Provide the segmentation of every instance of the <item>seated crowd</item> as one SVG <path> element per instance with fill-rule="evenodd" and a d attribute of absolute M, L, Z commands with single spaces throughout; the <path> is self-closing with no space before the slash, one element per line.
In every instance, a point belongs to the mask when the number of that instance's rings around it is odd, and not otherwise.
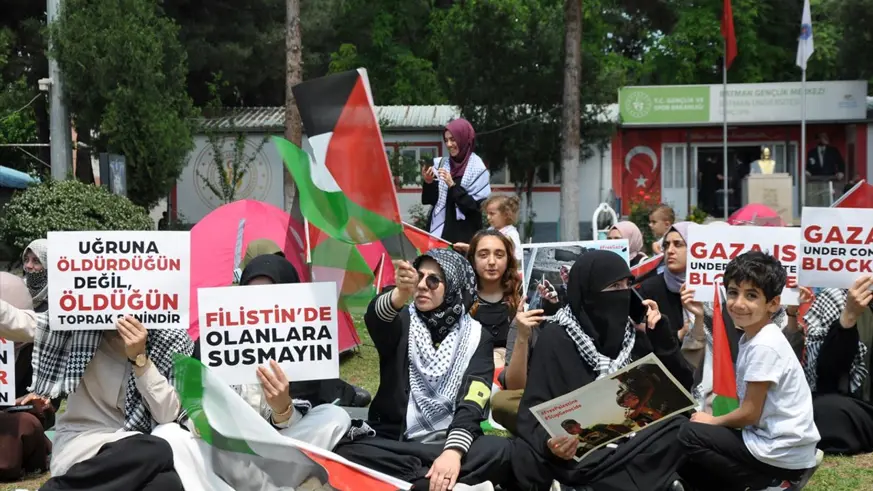
<path fill-rule="evenodd" d="M 490 201 L 492 228 L 478 233 L 456 249 L 434 249 L 409 262 L 395 261 L 395 283 L 371 301 L 364 320 L 379 357 L 380 384 L 365 420 L 352 420 L 342 408 L 292 383 L 275 362 L 258 368 L 259 385 L 232 387 L 279 434 L 332 451 L 353 462 L 432 491 L 475 489 L 548 490 L 555 481 L 575 489 L 620 490 L 801 489 L 821 461 L 821 452 L 846 455 L 873 452 L 873 408 L 868 370 L 873 339 L 872 278 L 864 275 L 849 290 L 804 291 L 803 299 L 813 303 L 800 321 L 797 307 L 782 307 L 780 295 L 786 281 L 784 269 L 772 256 L 753 251 L 733 259 L 725 272 L 726 301 L 722 311 L 732 322 L 731 345 L 736 374 L 737 408 L 719 416 L 713 416 L 713 304 L 695 302 L 685 280 L 688 223 L 668 223 L 663 232 L 664 265 L 644 279 L 635 279 L 626 261 L 611 251 L 588 251 L 560 275 L 564 283 L 555 292 L 539 291 L 537 308 L 529 308 L 520 285 L 518 239 L 500 231 L 514 220 L 502 221 L 497 216 L 518 204 Z M 198 435 L 191 427 L 174 386 L 173 354 L 199 356 L 186 330 L 150 329 L 132 317 L 118 320 L 115 331 L 51 331 L 46 308 L 47 242 L 29 244 L 23 256 L 25 278 L 1 276 L 0 336 L 15 343 L 16 377 L 22 411 L 0 411 L 0 479 L 13 480 L 48 469 L 52 476 L 41 490 L 217 490 L 207 473 L 217 474 L 230 488 L 246 479 L 250 489 L 286 489 L 257 484 L 243 461 L 204 462 L 198 455 Z M 575 460 L 582 439 L 571 421 L 565 421 L 568 436 L 551 437 L 529 409 L 601 379 L 652 353 L 697 400 L 697 411 L 673 416 Z M 299 283 L 299 274 L 274 244 L 251 251 L 237 276 L 238 286 Z M 622 221 L 609 236 L 629 239 L 634 264 L 644 259 L 642 236 L 634 225 Z M 631 321 L 631 288 L 639 288 L 646 311 L 642 322 Z M 513 435 L 509 437 L 486 435 L 481 428 L 490 415 Z M 628 403 L 631 418 L 647 417 Z M 66 410 L 53 417 L 65 397 Z M 53 442 L 44 432 L 54 427 Z"/>

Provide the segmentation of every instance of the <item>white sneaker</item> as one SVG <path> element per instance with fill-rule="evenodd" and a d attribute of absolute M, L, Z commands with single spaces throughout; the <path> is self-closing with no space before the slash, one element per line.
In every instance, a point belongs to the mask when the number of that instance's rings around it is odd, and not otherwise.
<path fill-rule="evenodd" d="M 493 484 L 489 481 L 487 481 L 473 486 L 460 483 L 455 484 L 454 490 L 461 491 L 495 491 Z"/>

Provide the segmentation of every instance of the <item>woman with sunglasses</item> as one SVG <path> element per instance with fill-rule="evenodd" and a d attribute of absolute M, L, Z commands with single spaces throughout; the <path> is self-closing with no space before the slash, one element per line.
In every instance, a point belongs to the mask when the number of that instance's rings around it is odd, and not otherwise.
<path fill-rule="evenodd" d="M 395 261 L 396 287 L 374 298 L 365 316 L 366 326 L 380 357 L 380 385 L 371 405 L 368 421 L 354 420 L 348 436 L 334 451 L 340 455 L 359 464 L 412 483 L 416 490 L 491 490 L 500 479 L 509 475 L 511 444 L 504 438 L 483 435 L 480 424 L 487 418 L 493 369 L 492 339 L 473 318 L 477 301 L 475 274 L 469 262 L 457 252 L 435 248 L 412 262 Z"/>

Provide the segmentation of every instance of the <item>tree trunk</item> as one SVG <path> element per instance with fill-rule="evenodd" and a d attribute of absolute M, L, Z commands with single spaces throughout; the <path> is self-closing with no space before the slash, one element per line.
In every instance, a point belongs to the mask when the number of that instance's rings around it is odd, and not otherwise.
<path fill-rule="evenodd" d="M 302 82 L 302 46 L 300 16 L 300 0 L 286 0 L 286 85 L 285 108 L 285 128 L 284 137 L 291 142 L 302 147 L 302 123 L 292 90 L 294 86 Z M 287 169 L 283 166 L 284 209 L 300 220 L 299 207 L 299 202 L 294 181 Z"/>
<path fill-rule="evenodd" d="M 565 0 L 565 54 L 563 100 L 561 166 L 562 172 L 560 230 L 560 240 L 565 241 L 579 241 L 579 206 L 580 130 L 581 111 L 580 102 L 581 45 L 582 29 L 582 11 L 581 0 Z"/>

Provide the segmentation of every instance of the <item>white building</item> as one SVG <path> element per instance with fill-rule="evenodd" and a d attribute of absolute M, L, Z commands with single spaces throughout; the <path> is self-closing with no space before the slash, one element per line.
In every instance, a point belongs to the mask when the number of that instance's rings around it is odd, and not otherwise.
<path fill-rule="evenodd" d="M 283 203 L 283 176 L 284 166 L 275 149 L 269 141 L 261 145 L 270 136 L 283 134 L 284 110 L 281 106 L 265 108 L 248 108 L 237 111 L 232 117 L 210 120 L 207 124 L 229 134 L 245 133 L 247 137 L 247 151 L 252 161 L 249 170 L 239 184 L 236 199 L 255 199 L 265 201 L 281 207 Z M 417 160 L 448 154 L 442 139 L 443 129 L 449 121 L 460 116 L 459 111 L 450 105 L 433 106 L 377 106 L 377 117 L 381 124 L 386 151 L 390 154 L 399 151 Z M 195 147 L 170 198 L 180 219 L 188 223 L 195 223 L 222 203 L 206 186 L 204 179 L 214 180 L 217 175 L 211 148 L 205 135 L 199 133 L 195 138 Z M 612 193 L 611 153 L 608 147 L 604 152 L 594 147 L 592 157 L 583 164 L 580 173 L 580 207 L 581 233 L 583 238 L 591 235 L 591 212 Z M 554 165 L 548 171 L 548 179 L 538 179 L 533 189 L 534 233 L 533 240 L 537 242 L 557 240 L 557 224 L 560 213 L 560 176 L 556 176 Z M 408 186 L 398 192 L 401 211 L 407 220 L 411 221 L 410 210 L 420 203 L 420 186 Z M 515 190 L 506 170 L 502 169 L 491 176 L 493 192 L 514 194 Z M 157 220 L 166 208 L 162 205 L 153 212 Z M 227 153 L 231 150 L 232 138 L 228 138 L 224 148 Z M 304 135 L 304 148 L 309 146 Z M 617 106 L 610 114 L 617 113 Z"/>

